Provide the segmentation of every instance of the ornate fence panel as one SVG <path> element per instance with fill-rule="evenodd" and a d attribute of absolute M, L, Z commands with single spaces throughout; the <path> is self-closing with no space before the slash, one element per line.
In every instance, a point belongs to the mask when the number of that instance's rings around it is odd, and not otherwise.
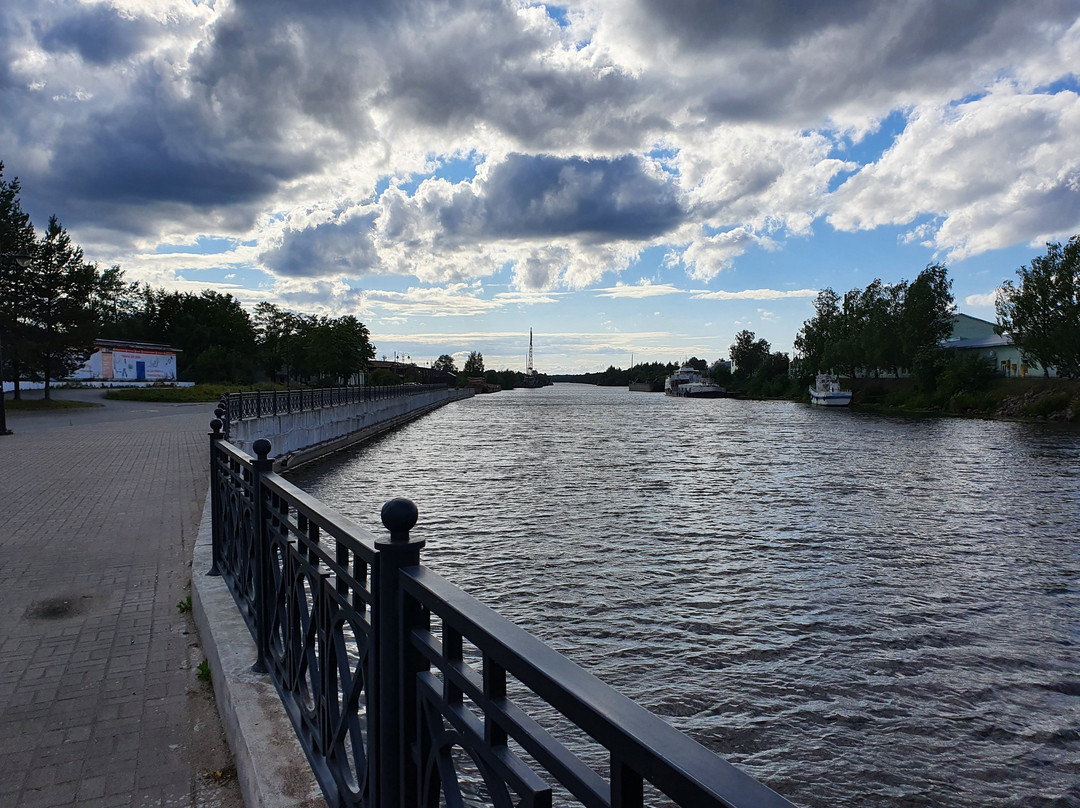
<path fill-rule="evenodd" d="M 436 390 L 446 390 L 446 384 L 408 384 L 387 386 L 361 386 L 322 388 L 306 388 L 294 390 L 241 392 L 225 394 L 221 399 L 221 418 L 226 424 L 232 421 L 298 412 L 360 402 L 410 396 Z"/>
<path fill-rule="evenodd" d="M 409 500 L 391 500 L 381 514 L 391 536 L 378 540 L 272 472 L 269 441 L 256 441 L 254 459 L 222 440 L 220 421 L 214 421 L 211 448 L 214 569 L 225 578 L 257 642 L 256 668 L 271 676 L 330 806 L 377 808 L 432 808 L 470 804 L 543 808 L 571 802 L 592 808 L 636 808 L 652 804 L 734 808 L 790 808 L 790 803 L 420 564 L 423 542 L 409 537 L 418 513 Z"/>
<path fill-rule="evenodd" d="M 223 440 L 220 430 L 220 421 L 215 421 L 214 433 L 211 437 L 211 491 L 213 562 L 210 574 L 223 576 L 243 618 L 254 635 L 256 628 L 255 562 L 257 557 L 255 523 L 255 459 Z"/>

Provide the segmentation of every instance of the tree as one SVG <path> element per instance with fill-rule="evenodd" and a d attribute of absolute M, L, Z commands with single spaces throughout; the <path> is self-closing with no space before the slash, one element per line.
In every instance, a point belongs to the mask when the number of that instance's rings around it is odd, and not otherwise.
<path fill-rule="evenodd" d="M 432 365 L 432 369 L 456 375 L 458 372 L 453 357 L 443 353 Z"/>
<path fill-rule="evenodd" d="M 44 380 L 44 398 L 50 399 L 52 379 L 66 376 L 83 362 L 91 352 L 99 321 L 93 302 L 101 279 L 96 266 L 84 261 L 82 250 L 71 243 L 70 237 L 54 215 L 44 235 L 36 246 L 33 263 L 29 269 L 28 302 L 25 312 L 27 331 L 23 356 L 31 361 Z"/>
<path fill-rule="evenodd" d="M 484 366 L 483 357 L 481 353 L 477 351 L 472 351 L 467 358 L 464 365 L 463 371 L 466 375 L 471 377 L 482 376 L 484 373 Z"/>
<path fill-rule="evenodd" d="M 751 377 L 754 373 L 764 362 L 770 351 L 771 346 L 766 340 L 762 339 L 755 340 L 754 332 L 743 330 L 735 336 L 735 342 L 729 347 L 729 355 L 735 367 L 735 375 L 744 379 Z"/>
<path fill-rule="evenodd" d="M 835 338 L 840 314 L 840 296 L 829 287 L 820 291 L 814 305 L 816 313 L 814 317 L 804 323 L 802 328 L 795 337 L 794 346 L 800 357 L 800 367 L 805 375 L 814 375 L 819 372 L 833 370 L 826 362 L 830 346 Z"/>
<path fill-rule="evenodd" d="M 297 354 L 299 347 L 299 316 L 267 302 L 260 302 L 255 308 L 253 322 L 259 347 L 260 363 L 265 371 L 272 380 L 277 381 L 283 372 L 286 383 L 291 383 L 294 374 Z"/>
<path fill-rule="evenodd" d="M 178 371 L 181 377 L 199 382 L 243 382 L 252 380 L 256 356 L 256 333 L 249 314 L 232 295 L 206 290 L 199 294 L 148 290 L 148 339 L 168 343 L 181 349 L 178 359 Z"/>
<path fill-rule="evenodd" d="M 368 328 L 353 315 L 346 315 L 329 321 L 331 332 L 331 354 L 329 364 L 330 374 L 335 380 L 346 384 L 367 368 L 369 362 L 375 357 L 375 348 L 370 342 Z"/>
<path fill-rule="evenodd" d="M 902 349 L 902 363 L 911 370 L 917 381 L 928 386 L 933 386 L 942 352 L 941 344 L 952 332 L 953 298 L 946 267 L 940 264 L 930 264 L 907 287 L 902 307 L 899 332 Z"/>
<path fill-rule="evenodd" d="M 27 301 L 26 270 L 20 267 L 10 256 L 22 250 L 32 254 L 35 247 L 35 232 L 28 215 L 22 211 L 19 197 L 20 185 L 17 178 L 7 181 L 3 180 L 3 163 L 0 161 L 0 343 L 3 347 L 3 354 L 0 358 L 0 380 L 9 375 L 14 381 L 14 398 L 20 398 L 21 361 Z M 2 361 L 11 366 L 11 374 L 4 374 Z"/>
<path fill-rule="evenodd" d="M 1056 367 L 1060 374 L 1075 377 L 1080 375 L 1080 235 L 1074 235 L 1064 247 L 1059 243 L 1048 243 L 1046 255 L 1032 259 L 1030 268 L 1023 266 L 1017 270 L 1019 285 L 1007 280 L 1000 289 L 996 305 L 999 333 L 1008 335 L 1018 347 L 1025 362 L 1040 364 L 1047 376 L 1051 367 Z"/>

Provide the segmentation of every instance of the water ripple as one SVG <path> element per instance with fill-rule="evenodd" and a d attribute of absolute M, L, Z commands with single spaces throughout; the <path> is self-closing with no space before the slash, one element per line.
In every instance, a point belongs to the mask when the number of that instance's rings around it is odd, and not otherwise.
<path fill-rule="evenodd" d="M 304 488 L 379 534 L 379 508 L 389 498 L 406 495 L 418 503 L 426 564 L 800 805 L 815 806 L 1080 806 L 1080 434 L 1050 427 L 947 419 L 897 419 L 776 402 L 688 401 L 618 390 L 561 385 L 543 390 L 501 393 L 451 405 L 370 444 L 290 474 Z"/>

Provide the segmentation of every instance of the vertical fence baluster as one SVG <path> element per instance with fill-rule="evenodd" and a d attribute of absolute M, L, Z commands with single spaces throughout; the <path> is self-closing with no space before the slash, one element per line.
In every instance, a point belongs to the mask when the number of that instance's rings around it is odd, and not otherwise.
<path fill-rule="evenodd" d="M 610 761 L 611 788 L 610 799 L 611 808 L 643 808 L 644 802 L 643 781 L 642 776 L 612 754 Z"/>
<path fill-rule="evenodd" d="M 255 557 L 254 574 L 257 656 L 253 671 L 266 674 L 269 670 L 267 662 L 269 651 L 270 623 L 273 613 L 273 596 L 270 563 L 269 537 L 266 524 L 266 514 L 262 484 L 263 475 L 272 472 L 273 462 L 269 457 L 271 445 L 267 439 L 257 439 L 252 446 L 258 458 L 252 462 L 253 483 L 252 524 Z"/>
<path fill-rule="evenodd" d="M 506 697 L 506 672 L 504 668 L 484 654 L 483 661 L 483 691 L 488 700 L 493 703 L 504 701 Z M 484 721 L 485 741 L 489 749 L 507 745 L 507 734 L 485 710 Z"/>
<path fill-rule="evenodd" d="M 417 779 L 411 753 L 412 738 L 416 731 L 415 676 L 403 671 L 408 636 L 420 609 L 415 605 L 403 611 L 399 572 L 402 568 L 418 565 L 424 541 L 409 539 L 409 531 L 417 522 L 417 508 L 410 500 L 399 498 L 386 502 L 380 515 L 391 536 L 376 541 L 377 555 L 373 578 L 376 695 L 369 703 L 377 705 L 370 737 L 374 738 L 376 767 L 376 792 L 379 796 L 379 808 L 397 808 L 417 805 Z"/>
<path fill-rule="evenodd" d="M 207 574 L 213 576 L 220 576 L 221 572 L 220 567 L 222 552 L 221 544 L 222 540 L 220 474 L 218 445 L 224 436 L 222 432 L 222 422 L 219 415 L 209 423 L 212 430 L 210 434 L 210 489 L 211 511 L 212 561 L 211 567 Z M 215 415 L 222 410 L 215 410 Z"/>

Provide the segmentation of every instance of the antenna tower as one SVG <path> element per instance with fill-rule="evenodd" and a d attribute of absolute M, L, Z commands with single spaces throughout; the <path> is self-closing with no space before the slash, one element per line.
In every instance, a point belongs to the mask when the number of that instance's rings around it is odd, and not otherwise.
<path fill-rule="evenodd" d="M 533 372 L 533 335 L 531 327 L 530 330 L 530 339 L 526 374 L 531 376 Z"/>

